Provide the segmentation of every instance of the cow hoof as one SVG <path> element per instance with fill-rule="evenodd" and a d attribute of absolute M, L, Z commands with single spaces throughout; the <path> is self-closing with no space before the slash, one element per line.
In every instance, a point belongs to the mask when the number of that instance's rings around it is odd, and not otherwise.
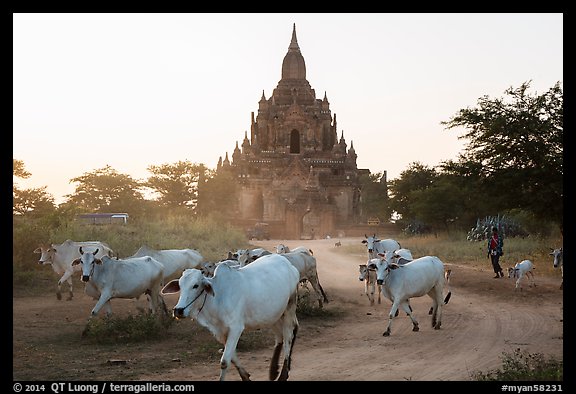
<path fill-rule="evenodd" d="M 439 323 L 435 325 L 434 328 L 435 330 L 439 330 L 441 327 L 441 323 Z"/>
<path fill-rule="evenodd" d="M 419 327 L 418 326 L 414 326 L 412 331 L 415 332 L 419 331 Z"/>
<path fill-rule="evenodd" d="M 388 331 L 387 331 L 383 333 L 383 336 L 387 337 L 390 336 L 390 332 Z"/>
<path fill-rule="evenodd" d="M 56 296 L 58 300 L 61 300 L 62 299 L 62 295 L 59 293 L 57 293 Z"/>

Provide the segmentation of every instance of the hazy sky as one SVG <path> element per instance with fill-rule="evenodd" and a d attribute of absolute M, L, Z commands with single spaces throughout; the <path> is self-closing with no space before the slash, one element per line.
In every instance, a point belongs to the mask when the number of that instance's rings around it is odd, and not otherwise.
<path fill-rule="evenodd" d="M 442 124 L 463 108 L 475 107 L 480 97 L 503 98 L 505 90 L 531 80 L 531 94 L 543 94 L 557 82 L 563 83 L 563 13 L 397 13 L 383 14 L 341 13 L 285 14 L 281 13 L 229 14 L 13 14 L 13 157 L 23 161 L 32 178 L 16 181 L 21 188 L 46 186 L 58 203 L 76 188 L 69 180 L 107 165 L 138 180 L 151 176 L 146 167 L 186 160 L 215 168 L 219 158 L 231 153 L 250 128 L 251 111 L 256 115 L 262 91 L 268 99 L 281 78 L 282 61 L 289 47 L 294 22 L 300 49 L 306 63 L 307 79 L 319 99 L 327 95 L 333 115 L 337 116 L 338 138 L 343 131 L 349 148 L 353 141 L 359 168 L 368 168 L 373 173 L 386 171 L 389 180 L 396 178 L 415 161 L 434 167 L 445 160 L 456 159 L 466 141 L 457 139 L 463 130 L 445 130 Z"/>

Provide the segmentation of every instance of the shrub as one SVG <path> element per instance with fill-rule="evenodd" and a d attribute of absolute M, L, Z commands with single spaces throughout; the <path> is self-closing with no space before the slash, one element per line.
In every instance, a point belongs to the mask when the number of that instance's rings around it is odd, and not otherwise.
<path fill-rule="evenodd" d="M 476 372 L 472 374 L 473 380 L 482 381 L 563 381 L 563 361 L 552 357 L 546 358 L 540 353 L 530 354 L 517 348 L 512 354 L 508 353 L 503 353 L 502 360 L 502 368 L 498 370 L 493 370 L 486 372 Z"/>
<path fill-rule="evenodd" d="M 108 316 L 101 319 L 97 318 L 90 320 L 84 332 L 84 337 L 93 342 L 100 344 L 107 344 L 130 343 L 161 339 L 166 337 L 166 331 L 172 324 L 174 320 L 170 317 L 161 313 L 157 315 L 149 313 L 141 313 L 137 315 L 129 315 L 125 317 L 113 316 Z"/>

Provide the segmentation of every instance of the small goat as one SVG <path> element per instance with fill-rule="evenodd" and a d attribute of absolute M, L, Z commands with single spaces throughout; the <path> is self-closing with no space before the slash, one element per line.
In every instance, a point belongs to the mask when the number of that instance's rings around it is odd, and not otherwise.
<path fill-rule="evenodd" d="M 537 287 L 534 279 L 534 275 L 532 271 L 534 267 L 533 263 L 529 260 L 524 260 L 518 263 L 513 267 L 508 268 L 508 278 L 516 278 L 515 289 L 516 291 L 520 286 L 520 290 L 522 290 L 520 283 L 521 279 L 525 276 L 530 277 L 531 281 L 530 287 L 531 286 Z"/>

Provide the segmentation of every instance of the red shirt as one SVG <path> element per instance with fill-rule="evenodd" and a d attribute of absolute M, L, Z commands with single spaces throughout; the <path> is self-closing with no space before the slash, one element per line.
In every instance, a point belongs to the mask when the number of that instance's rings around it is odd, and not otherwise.
<path fill-rule="evenodd" d="M 498 245 L 498 237 L 497 235 L 493 235 L 490 242 L 490 249 L 496 249 Z"/>

